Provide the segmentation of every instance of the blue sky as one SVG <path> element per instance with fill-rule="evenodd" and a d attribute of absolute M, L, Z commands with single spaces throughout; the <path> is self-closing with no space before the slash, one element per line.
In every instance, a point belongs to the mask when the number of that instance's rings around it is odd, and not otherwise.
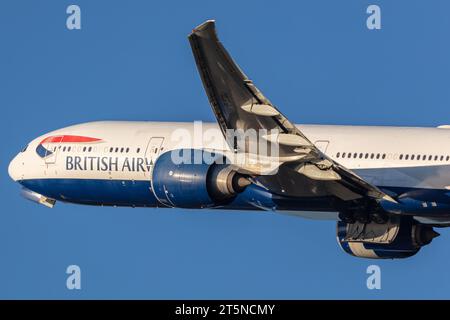
<path fill-rule="evenodd" d="M 294 299 L 301 298 L 450 298 L 450 231 L 439 230 L 443 235 L 408 260 L 377 261 L 354 258 L 342 252 L 335 241 L 335 223 L 306 220 L 288 216 L 261 213 L 164 209 L 115 209 L 59 204 L 52 210 L 30 203 L 19 196 L 19 187 L 7 176 L 7 165 L 14 155 L 34 137 L 60 127 L 93 120 L 214 121 L 195 66 L 186 36 L 193 27 L 210 18 L 216 19 L 220 37 L 235 59 L 263 92 L 293 121 L 301 123 L 432 126 L 449 123 L 450 85 L 450 1 L 382 1 L 378 0 L 282 1 L 24 1 L 1 1 L 0 8 L 0 104 L 2 113 L 0 130 L 4 140 L 0 157 L 0 175 L 2 207 L 0 214 L 0 298 L 274 298 Z M 67 291 L 65 269 L 70 264 L 79 264 L 82 274 L 82 290 Z M 66 7 L 72 3 L 80 5 L 82 13 L 82 30 L 66 30 Z M 382 11 L 382 30 L 370 31 L 366 28 L 366 9 L 369 4 L 378 4 Z M 366 286 L 366 267 L 375 263 L 382 269 L 382 290 L 368 290 Z"/>

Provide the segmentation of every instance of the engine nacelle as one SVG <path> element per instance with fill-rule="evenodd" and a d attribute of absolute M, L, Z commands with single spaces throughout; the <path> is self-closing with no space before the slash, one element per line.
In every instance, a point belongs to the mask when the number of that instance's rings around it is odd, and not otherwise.
<path fill-rule="evenodd" d="M 411 217 L 391 217 L 387 223 L 382 225 L 375 223 L 361 224 L 363 223 L 355 223 L 351 224 L 340 221 L 337 224 L 337 240 L 342 249 L 349 254 L 358 257 L 380 259 L 391 259 L 406 258 L 414 255 L 424 246 L 431 243 L 432 239 L 440 235 L 432 229 L 432 227 L 418 223 Z"/>
<path fill-rule="evenodd" d="M 152 174 L 152 189 L 155 196 L 162 204 L 172 207 L 189 208 L 202 208 L 218 206 L 227 203 L 233 199 L 238 193 L 243 191 L 250 182 L 246 177 L 235 171 L 231 165 L 225 163 L 222 155 L 216 155 L 206 151 L 191 149 L 180 149 L 167 152 L 160 156 L 155 163 Z"/>

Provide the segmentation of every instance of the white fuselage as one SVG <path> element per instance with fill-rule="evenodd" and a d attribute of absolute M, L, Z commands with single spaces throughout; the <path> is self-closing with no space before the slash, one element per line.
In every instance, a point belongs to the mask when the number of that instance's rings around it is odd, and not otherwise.
<path fill-rule="evenodd" d="M 217 139 L 212 142 L 204 141 L 195 136 L 193 123 L 175 122 L 150 122 L 106 121 L 81 124 L 53 131 L 37 138 L 30 142 L 25 153 L 19 153 L 10 166 L 9 171 L 14 180 L 25 179 L 56 178 L 111 179 L 144 180 L 149 178 L 149 172 L 118 170 L 107 171 L 99 170 L 65 170 L 67 156 L 118 157 L 120 163 L 123 158 L 144 157 L 154 161 L 161 151 L 168 151 L 177 148 L 203 148 L 219 150 L 229 149 L 223 139 Z M 300 130 L 327 155 L 351 170 L 372 169 L 425 167 L 447 167 L 450 163 L 450 130 L 434 128 L 392 127 L 317 125 L 299 125 Z M 68 135 L 98 137 L 101 143 L 52 143 L 51 147 L 55 149 L 55 155 L 49 159 L 41 159 L 35 152 L 36 146 L 47 136 Z M 397 181 L 391 176 L 379 176 L 373 177 L 377 185 L 389 185 L 401 187 L 414 187 L 444 189 L 450 185 L 450 176 L 446 175 L 428 177 L 411 185 L 404 184 L 408 179 Z M 220 135 L 220 130 L 215 123 L 203 123 L 203 131 L 211 130 Z M 149 144 L 153 138 L 159 138 L 155 145 Z"/>

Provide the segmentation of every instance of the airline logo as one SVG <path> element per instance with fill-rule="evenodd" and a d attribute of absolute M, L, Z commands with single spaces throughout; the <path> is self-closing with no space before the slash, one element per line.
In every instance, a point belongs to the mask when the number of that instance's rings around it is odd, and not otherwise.
<path fill-rule="evenodd" d="M 59 135 L 57 136 L 50 136 L 42 140 L 38 145 L 36 149 L 36 153 L 42 158 L 45 158 L 53 154 L 60 146 L 60 144 L 89 143 L 98 143 L 104 141 L 101 139 L 83 136 L 69 135 Z"/>

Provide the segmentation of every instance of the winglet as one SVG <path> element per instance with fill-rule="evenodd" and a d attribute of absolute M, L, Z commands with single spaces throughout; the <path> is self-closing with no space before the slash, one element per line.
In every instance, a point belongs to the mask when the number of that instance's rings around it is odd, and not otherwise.
<path fill-rule="evenodd" d="M 215 20 L 207 20 L 198 26 L 193 29 L 191 34 L 194 34 L 205 30 L 209 28 L 211 28 L 215 29 Z"/>

